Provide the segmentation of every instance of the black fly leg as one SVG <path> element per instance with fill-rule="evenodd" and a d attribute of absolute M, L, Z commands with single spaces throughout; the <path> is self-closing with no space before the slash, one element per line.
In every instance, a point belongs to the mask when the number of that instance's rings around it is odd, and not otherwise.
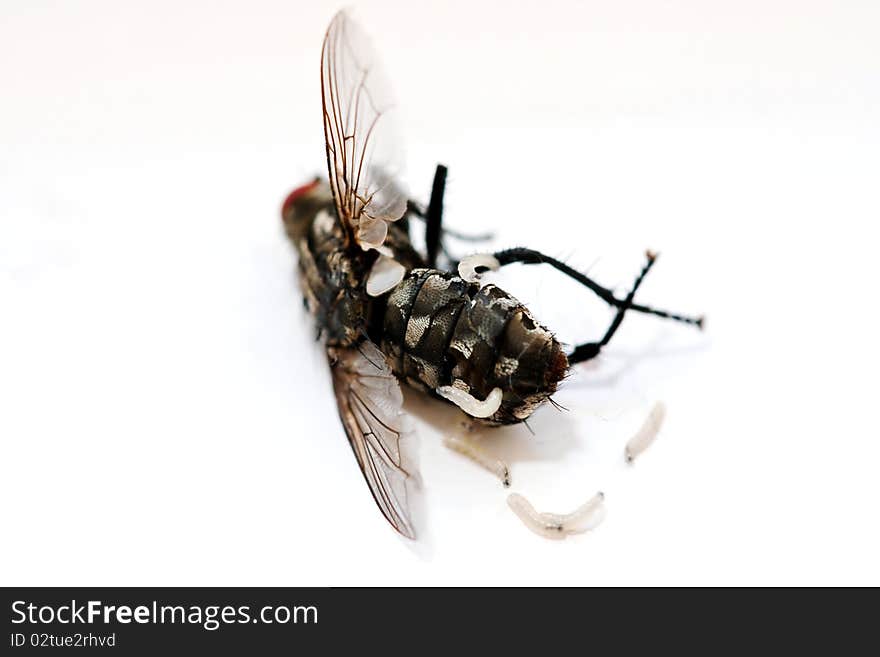
<path fill-rule="evenodd" d="M 443 202 L 448 171 L 446 165 L 438 164 L 436 168 L 432 186 L 432 190 L 428 207 L 424 211 L 413 201 L 408 202 L 408 212 L 425 221 L 426 262 L 429 267 L 436 267 L 438 254 L 442 252 L 451 262 L 454 268 L 457 264 L 457 260 L 447 250 L 443 241 L 443 236 L 448 235 L 462 241 L 486 241 L 492 238 L 492 234 L 466 235 L 442 227 Z"/>
<path fill-rule="evenodd" d="M 620 326 L 627 311 L 633 309 L 632 301 L 645 276 L 653 265 L 657 255 L 649 251 L 646 255 L 647 259 L 646 263 L 636 279 L 629 293 L 619 306 L 617 313 L 602 339 L 598 342 L 584 343 L 576 346 L 568 357 L 569 363 L 573 364 L 594 358 L 611 339 Z"/>
<path fill-rule="evenodd" d="M 512 248 L 492 254 L 501 266 L 513 263 L 534 264 L 545 264 L 549 265 L 585 286 L 610 305 L 619 308 L 625 305 L 626 301 L 617 298 L 611 290 L 602 286 L 587 276 L 559 260 L 531 249 L 525 248 Z M 704 318 L 686 316 L 639 304 L 629 303 L 625 309 L 657 316 L 693 325 L 702 328 Z"/>
<path fill-rule="evenodd" d="M 429 204 L 425 213 L 426 230 L 425 237 L 428 266 L 432 268 L 436 266 L 438 252 L 440 247 L 442 223 L 443 201 L 448 170 L 446 166 L 438 163 L 435 172 Z"/>

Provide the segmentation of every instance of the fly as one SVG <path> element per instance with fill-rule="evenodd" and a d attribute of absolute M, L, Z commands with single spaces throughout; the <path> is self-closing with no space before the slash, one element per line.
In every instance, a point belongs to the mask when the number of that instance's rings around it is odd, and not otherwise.
<path fill-rule="evenodd" d="M 394 131 L 394 107 L 384 75 L 367 37 L 346 13 L 335 15 L 324 37 L 321 56 L 321 92 L 328 175 L 295 189 L 281 208 L 285 228 L 298 254 L 299 279 L 305 303 L 314 317 L 325 346 L 342 425 L 371 492 L 383 515 L 400 534 L 414 539 L 408 488 L 417 475 L 404 450 L 410 425 L 404 410 L 400 382 L 456 405 L 474 421 L 493 426 L 522 423 L 552 395 L 573 364 L 594 358 L 609 343 L 629 310 L 702 327 L 702 318 L 684 316 L 635 303 L 635 293 L 657 258 L 650 251 L 628 294 L 623 298 L 563 262 L 529 248 L 515 248 L 470 257 L 441 269 L 437 257 L 444 252 L 442 214 L 447 169 L 438 164 L 428 206 L 422 210 L 396 183 L 401 155 Z M 480 282 L 483 273 L 515 263 L 549 265 L 583 285 L 617 310 L 602 338 L 581 344 L 568 352 L 522 303 L 497 286 Z M 426 253 L 419 253 L 410 242 L 411 222 L 417 218 L 425 223 Z"/>

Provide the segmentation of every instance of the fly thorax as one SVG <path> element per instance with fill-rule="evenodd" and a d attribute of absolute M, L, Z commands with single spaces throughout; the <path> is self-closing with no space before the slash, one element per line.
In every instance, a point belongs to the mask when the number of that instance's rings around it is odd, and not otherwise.
<path fill-rule="evenodd" d="M 375 254 L 349 248 L 344 230 L 331 210 L 324 209 L 317 212 L 306 235 L 298 245 L 301 284 L 307 304 L 314 314 L 319 329 L 329 345 L 346 346 L 356 343 L 365 332 L 372 310 L 372 304 L 364 289 L 364 282 Z"/>

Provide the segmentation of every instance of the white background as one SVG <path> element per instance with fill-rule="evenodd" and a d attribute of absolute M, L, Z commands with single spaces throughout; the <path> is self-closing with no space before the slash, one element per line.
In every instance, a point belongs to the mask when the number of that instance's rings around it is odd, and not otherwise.
<path fill-rule="evenodd" d="M 458 414 L 408 395 L 419 422 L 429 530 L 416 549 L 394 535 L 374 506 L 338 423 L 325 363 L 294 282 L 294 256 L 280 229 L 279 206 L 288 190 L 324 168 L 318 73 L 320 39 L 337 5 L 312 2 L 148 2 L 2 0 L 0 24 L 0 583 L 117 585 L 608 584 L 880 584 L 876 304 L 880 82 L 880 5 L 875 2 L 668 1 L 493 3 L 358 2 L 357 15 L 378 46 L 405 112 L 409 186 L 424 200 L 436 161 L 450 165 L 448 223 L 460 229 L 498 231 L 498 245 L 527 244 L 560 256 L 621 290 L 637 271 L 646 246 L 663 252 L 643 289 L 642 301 L 709 316 L 706 334 L 646 317 L 631 316 L 600 361 L 578 368 L 556 398 L 571 411 L 539 410 L 531 424 L 487 435 L 488 448 L 511 461 L 514 486 L 543 509 L 566 512 L 601 488 L 607 495 L 608 518 L 594 533 L 550 543 L 530 533 L 508 509 L 499 482 L 439 444 Z M 550 270 L 518 267 L 497 278 L 570 344 L 600 336 L 611 316 L 604 304 Z M 622 446 L 655 400 L 666 401 L 669 417 L 657 442 L 632 469 L 622 464 Z"/>

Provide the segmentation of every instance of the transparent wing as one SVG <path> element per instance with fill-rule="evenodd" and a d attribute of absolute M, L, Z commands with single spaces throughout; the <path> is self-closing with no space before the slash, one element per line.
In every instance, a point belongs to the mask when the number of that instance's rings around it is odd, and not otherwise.
<path fill-rule="evenodd" d="M 367 341 L 356 347 L 343 349 L 329 348 L 328 353 L 340 417 L 355 455 L 376 502 L 385 517 L 398 532 L 409 538 L 415 538 L 415 533 L 410 511 L 410 503 L 417 477 L 406 449 L 408 436 L 412 435 L 408 417 L 402 410 L 403 399 L 399 384 L 387 364 L 384 356 L 372 342 Z"/>
<path fill-rule="evenodd" d="M 406 195 L 394 182 L 402 170 L 402 153 L 394 124 L 394 105 L 391 93 L 374 51 L 366 35 L 345 12 L 339 12 L 333 19 L 326 33 L 322 49 L 321 72 L 323 115 L 329 178 L 340 219 L 353 239 L 365 249 L 381 247 L 387 233 L 387 223 L 401 218 L 406 211 Z"/>

